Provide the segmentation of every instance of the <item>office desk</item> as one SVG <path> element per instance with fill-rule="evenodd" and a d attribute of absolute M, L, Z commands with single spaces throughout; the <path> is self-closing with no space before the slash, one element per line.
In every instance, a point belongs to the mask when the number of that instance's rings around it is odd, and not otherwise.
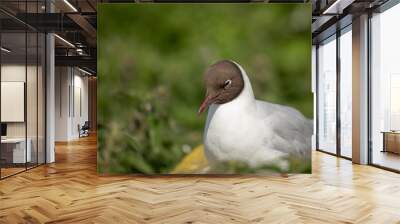
<path fill-rule="evenodd" d="M 27 138 L 27 142 L 26 153 L 25 152 L 25 138 L 8 138 L 4 139 L 1 139 L 1 141 L 2 159 L 6 159 L 6 163 L 20 163 L 31 162 L 31 148 L 32 142 L 30 138 Z"/>

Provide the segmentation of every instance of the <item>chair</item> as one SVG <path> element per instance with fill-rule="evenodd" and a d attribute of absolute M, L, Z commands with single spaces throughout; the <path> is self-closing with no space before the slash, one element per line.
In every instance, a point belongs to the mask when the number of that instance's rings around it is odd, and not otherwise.
<path fill-rule="evenodd" d="M 84 137 L 90 136 L 89 135 L 90 125 L 89 121 L 84 121 L 86 122 L 82 125 L 84 126 L 80 126 L 78 123 L 78 126 L 79 138 Z"/>

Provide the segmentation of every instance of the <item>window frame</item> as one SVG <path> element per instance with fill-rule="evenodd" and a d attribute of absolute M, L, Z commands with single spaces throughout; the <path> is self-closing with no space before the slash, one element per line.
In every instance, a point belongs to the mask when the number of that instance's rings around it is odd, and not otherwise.
<path fill-rule="evenodd" d="M 328 154 L 351 161 L 352 158 L 342 155 L 341 151 L 341 130 L 340 107 L 340 91 L 341 71 L 340 62 L 341 58 L 340 51 L 340 40 L 341 36 L 348 32 L 352 32 L 351 25 L 352 27 L 351 17 L 347 16 L 337 22 L 342 24 L 342 27 L 338 27 L 338 24 L 331 25 L 336 27 L 336 32 L 333 33 L 318 41 L 316 45 L 315 57 L 316 69 L 316 113 L 315 117 L 316 119 L 316 138 L 315 136 L 316 144 L 316 151 L 322 152 Z M 319 58 L 320 58 L 318 50 L 321 44 L 327 41 L 336 41 L 336 103 L 336 152 L 334 153 L 328 151 L 320 148 L 319 137 L 320 132 L 319 127 L 319 121 L 320 123 L 319 114 L 319 109 L 320 104 L 319 93 L 320 77 L 319 70 Z M 331 40 L 328 39 L 335 35 L 335 38 Z"/>

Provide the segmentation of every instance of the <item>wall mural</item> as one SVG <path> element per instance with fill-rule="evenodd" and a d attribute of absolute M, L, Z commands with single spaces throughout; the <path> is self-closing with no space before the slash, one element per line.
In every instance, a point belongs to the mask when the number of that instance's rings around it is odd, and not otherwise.
<path fill-rule="evenodd" d="M 98 9 L 98 110 L 98 173 L 125 174 L 239 174 L 296 173 L 311 173 L 311 148 L 313 101 L 311 90 L 311 6 L 307 4 L 133 4 L 99 4 Z"/>

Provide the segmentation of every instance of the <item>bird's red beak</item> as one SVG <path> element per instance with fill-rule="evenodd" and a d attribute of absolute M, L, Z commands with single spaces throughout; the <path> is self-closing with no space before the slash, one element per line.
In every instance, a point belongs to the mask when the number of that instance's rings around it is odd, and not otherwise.
<path fill-rule="evenodd" d="M 213 97 L 210 95 L 206 95 L 205 99 L 204 100 L 200 106 L 199 111 L 198 109 L 198 113 L 199 115 L 205 111 L 207 107 L 211 104 L 212 100 Z"/>

